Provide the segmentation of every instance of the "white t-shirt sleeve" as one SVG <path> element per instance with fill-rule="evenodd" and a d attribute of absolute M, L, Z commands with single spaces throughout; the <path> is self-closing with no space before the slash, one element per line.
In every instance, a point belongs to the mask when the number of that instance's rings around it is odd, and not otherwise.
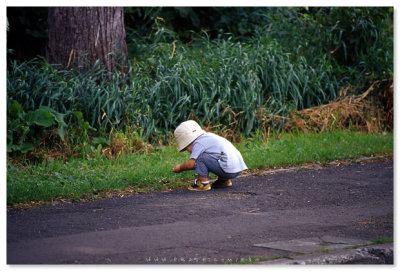
<path fill-rule="evenodd" d="M 206 148 L 200 143 L 195 141 L 193 145 L 192 152 L 189 159 L 193 159 L 197 160 L 198 157 L 204 152 Z"/>

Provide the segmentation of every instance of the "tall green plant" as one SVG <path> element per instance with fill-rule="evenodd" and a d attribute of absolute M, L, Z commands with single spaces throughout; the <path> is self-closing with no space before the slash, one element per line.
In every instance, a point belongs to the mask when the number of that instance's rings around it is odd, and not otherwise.
<path fill-rule="evenodd" d="M 144 127 L 162 127 L 168 130 L 175 126 L 181 121 L 194 115 L 202 123 L 207 123 L 231 125 L 235 122 L 235 127 L 248 134 L 259 126 L 259 121 L 256 116 L 258 110 L 268 111 L 269 113 L 286 115 L 294 109 L 299 109 L 323 103 L 335 98 L 338 85 L 332 73 L 332 66 L 327 59 L 321 59 L 321 66 L 310 67 L 307 61 L 304 57 L 293 58 L 290 54 L 284 53 L 281 46 L 276 42 L 267 38 L 255 40 L 251 43 L 236 42 L 224 39 L 210 40 L 208 35 L 197 36 L 194 43 L 190 46 L 177 43 L 172 44 L 162 43 L 153 44 L 150 50 L 143 53 L 147 58 L 135 66 L 137 74 L 147 79 L 140 90 L 135 93 L 137 110 L 133 117 L 138 117 Z M 145 121 L 151 116 L 154 122 Z"/>

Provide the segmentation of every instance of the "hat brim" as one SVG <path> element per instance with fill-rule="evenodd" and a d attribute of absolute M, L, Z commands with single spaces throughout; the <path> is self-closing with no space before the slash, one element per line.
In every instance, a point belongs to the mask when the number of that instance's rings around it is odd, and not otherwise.
<path fill-rule="evenodd" d="M 193 142 L 200 136 L 206 133 L 204 130 L 199 130 L 201 131 L 197 131 L 196 133 L 185 136 L 186 137 L 180 140 L 176 140 L 178 141 L 178 152 L 182 152 L 183 151 Z"/>

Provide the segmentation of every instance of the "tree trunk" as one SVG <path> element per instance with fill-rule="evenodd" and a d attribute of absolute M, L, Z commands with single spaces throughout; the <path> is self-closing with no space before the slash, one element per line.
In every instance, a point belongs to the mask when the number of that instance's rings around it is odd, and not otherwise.
<path fill-rule="evenodd" d="M 104 64 L 108 71 L 120 70 L 124 71 L 128 65 L 127 60 L 127 50 L 125 38 L 126 36 L 124 22 L 124 16 L 123 7 L 50 7 L 48 17 L 48 38 L 47 57 L 49 62 L 55 64 L 61 64 L 63 68 L 68 69 L 73 67 L 81 70 L 85 68 L 88 63 L 91 67 L 98 59 Z"/>

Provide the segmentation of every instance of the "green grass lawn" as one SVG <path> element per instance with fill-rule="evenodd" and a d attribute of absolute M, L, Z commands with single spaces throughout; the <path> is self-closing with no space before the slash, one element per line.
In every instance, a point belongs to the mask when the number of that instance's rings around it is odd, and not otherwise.
<path fill-rule="evenodd" d="M 109 159 L 102 157 L 89 160 L 73 159 L 67 162 L 57 161 L 31 165 L 21 168 L 9 166 L 7 170 L 7 205 L 14 205 L 22 203 L 41 202 L 45 204 L 55 199 L 72 200 L 92 199 L 106 196 L 111 191 L 147 192 L 181 188 L 191 183 L 195 176 L 194 172 L 190 171 L 177 174 L 172 172 L 173 166 L 186 160 L 189 156 L 188 152 L 178 153 L 175 146 L 161 147 L 149 154 L 126 154 L 114 159 Z M 276 136 L 263 141 L 248 139 L 237 145 L 249 169 L 252 170 L 300 164 L 310 162 L 325 162 L 338 159 L 353 159 L 374 154 L 393 153 L 393 134 L 368 134 L 353 132 L 338 132 L 315 134 L 293 133 Z"/>

